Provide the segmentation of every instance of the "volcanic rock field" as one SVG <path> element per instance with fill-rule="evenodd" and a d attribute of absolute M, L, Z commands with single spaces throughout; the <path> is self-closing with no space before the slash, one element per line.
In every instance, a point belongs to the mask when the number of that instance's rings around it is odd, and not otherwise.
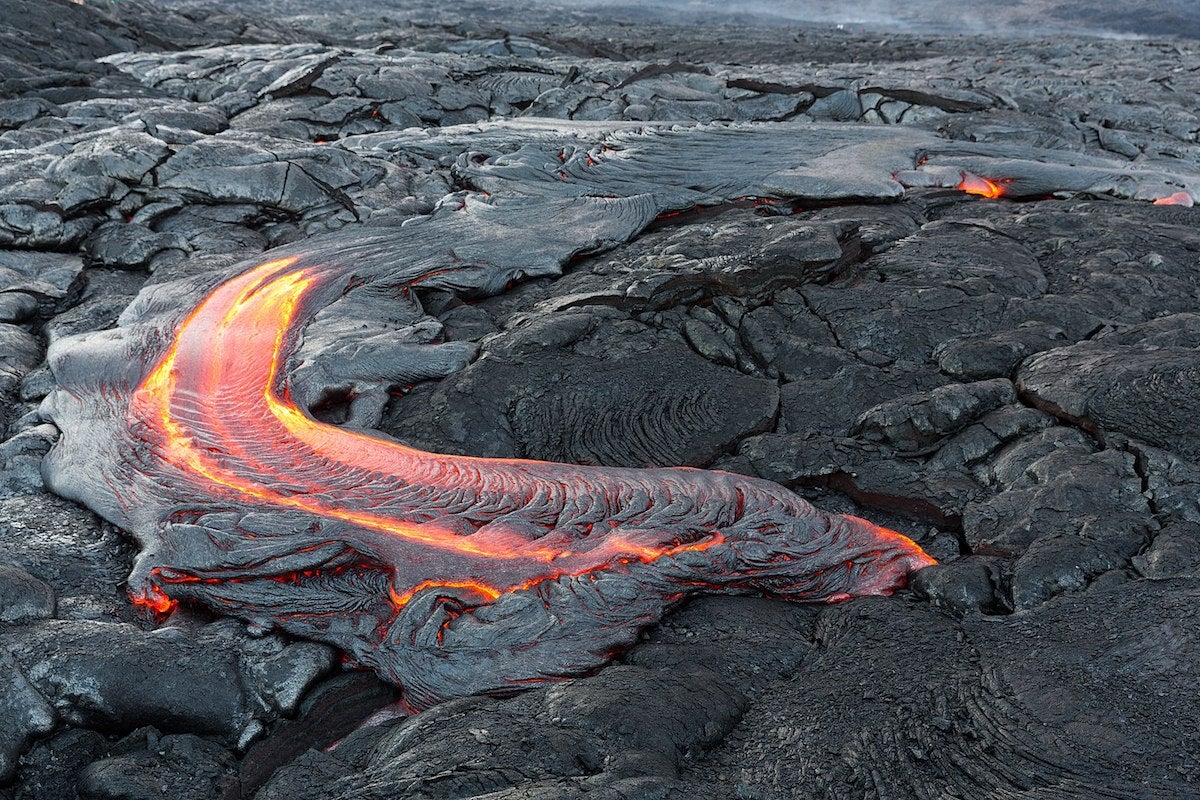
<path fill-rule="evenodd" d="M 0 800 L 467 800 L 910 800 L 1071 800 L 1200 797 L 1200 160 L 1200 46 L 1195 39 L 954 34 L 716 18 L 706 25 L 538 4 L 380 7 L 0 0 Z"/>

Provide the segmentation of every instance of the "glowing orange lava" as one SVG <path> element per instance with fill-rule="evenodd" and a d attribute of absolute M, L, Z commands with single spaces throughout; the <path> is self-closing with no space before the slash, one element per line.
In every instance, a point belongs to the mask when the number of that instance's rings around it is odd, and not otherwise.
<path fill-rule="evenodd" d="M 178 603 L 156 586 L 150 584 L 144 594 L 135 594 L 130 597 L 134 604 L 148 609 L 159 615 L 164 615 L 175 609 Z"/>
<path fill-rule="evenodd" d="M 991 199 L 999 198 L 1005 194 L 1002 180 L 998 181 L 979 176 L 969 173 L 963 172 L 961 181 L 955 188 L 970 194 L 976 195 Z"/>
<path fill-rule="evenodd" d="M 1192 197 L 1188 192 L 1180 191 L 1166 197 L 1158 198 L 1152 202 L 1156 205 L 1176 205 L 1190 207 L 1194 206 L 1194 201 Z"/>
<path fill-rule="evenodd" d="M 507 690 L 586 671 L 634 641 L 636 633 L 689 593 L 700 591 L 764 593 L 801 601 L 837 602 L 854 596 L 889 594 L 933 560 L 908 538 L 852 516 L 823 513 L 778 484 L 728 473 L 680 468 L 630 469 L 444 455 L 417 450 L 373 432 L 322 423 L 294 401 L 289 389 L 289 359 L 298 358 L 306 323 L 362 280 L 344 269 L 293 256 L 262 263 L 214 288 L 177 326 L 166 350 L 127 399 L 129 489 L 106 478 L 123 510 L 147 510 L 133 528 L 144 546 L 129 584 L 134 603 L 161 615 L 187 600 L 333 644 L 403 688 L 415 708 L 478 691 Z M 407 280 L 410 287 L 440 273 L 434 265 Z"/>
<path fill-rule="evenodd" d="M 180 325 L 173 345 L 140 385 L 133 399 L 133 414 L 157 431 L 158 445 L 167 461 L 208 482 L 217 495 L 291 508 L 342 521 L 407 543 L 446 552 L 446 575 L 431 574 L 415 584 L 393 586 L 391 597 L 400 608 L 420 589 L 440 586 L 474 590 L 487 599 L 563 575 L 580 575 L 615 563 L 650 562 L 667 555 L 701 551 L 724 540 L 715 529 L 697 541 L 649 544 L 618 532 L 580 546 L 552 535 L 536 539 L 498 527 L 469 536 L 391 510 L 355 487 L 378 487 L 382 473 L 391 486 L 404 488 L 417 476 L 441 491 L 455 491 L 487 474 L 500 485 L 525 487 L 530 497 L 555 490 L 543 474 L 545 462 L 443 456 L 417 450 L 388 439 L 319 422 L 293 404 L 282 387 L 281 369 L 297 310 L 319 278 L 311 268 L 291 269 L 295 258 L 268 262 L 216 288 Z M 140 603 L 160 611 L 167 596 L 139 599 Z M 531 561 L 545 565 L 529 578 Z M 340 476 L 335 486 L 329 480 L 330 473 Z M 287 442 L 287 447 L 265 446 L 274 442 Z M 165 584 L 187 582 L 176 577 Z"/>

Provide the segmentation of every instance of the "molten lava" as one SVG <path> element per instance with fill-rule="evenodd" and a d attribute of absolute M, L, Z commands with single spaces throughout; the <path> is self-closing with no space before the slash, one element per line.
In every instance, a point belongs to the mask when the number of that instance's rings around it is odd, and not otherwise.
<path fill-rule="evenodd" d="M 960 174 L 962 178 L 956 188 L 967 193 L 976 195 L 991 199 L 995 199 L 1004 195 L 1005 191 L 1001 181 L 996 181 L 969 173 L 964 172 Z"/>
<path fill-rule="evenodd" d="M 776 484 L 723 473 L 684 469 L 622 469 L 431 454 L 372 433 L 321 423 L 290 397 L 287 365 L 307 321 L 321 309 L 322 290 L 339 296 L 352 277 L 293 256 L 261 264 L 215 288 L 179 325 L 169 346 L 129 399 L 128 425 L 141 443 L 137 468 L 156 475 L 162 493 L 207 496 L 215 514 L 178 508 L 160 527 L 163 544 L 144 551 L 129 587 L 135 602 L 163 614 L 183 598 L 334 643 L 406 688 L 409 701 L 419 706 L 457 695 L 508 688 L 580 672 L 608 659 L 673 603 L 693 591 L 759 592 L 799 600 L 836 602 L 856 595 L 889 593 L 931 559 L 907 538 L 854 517 L 824 514 Z"/>
<path fill-rule="evenodd" d="M 1166 197 L 1159 198 L 1153 201 L 1155 205 L 1178 205 L 1187 207 L 1191 207 L 1195 204 L 1192 197 L 1188 192 L 1180 191 Z"/>

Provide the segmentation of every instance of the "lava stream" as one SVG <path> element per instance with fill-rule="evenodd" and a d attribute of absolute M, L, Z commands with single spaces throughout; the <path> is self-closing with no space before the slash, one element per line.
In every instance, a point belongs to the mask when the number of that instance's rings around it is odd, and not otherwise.
<path fill-rule="evenodd" d="M 934 563 L 911 540 L 855 517 L 825 514 L 776 484 L 726 473 L 678 468 L 652 469 L 595 468 L 526 460 L 490 459 L 426 453 L 379 435 L 319 422 L 291 399 L 286 368 L 308 319 L 320 309 L 320 291 L 346 280 L 346 275 L 294 257 L 265 262 L 215 288 L 178 326 L 172 344 L 139 385 L 129 404 L 129 425 L 168 473 L 219 508 L 244 508 L 250 515 L 273 509 L 286 517 L 313 520 L 290 548 L 267 550 L 256 565 L 189 563 L 195 541 L 144 551 L 130 588 L 137 603 L 165 612 L 181 597 L 332 641 L 408 689 L 416 704 L 578 671 L 608 657 L 673 602 L 694 591 L 758 591 L 799 600 L 835 601 L 858 595 L 891 593 L 915 569 Z M 447 678 L 445 661 L 419 661 L 420 649 L 462 650 L 472 624 L 463 617 L 490 605 L 523 610 L 483 615 L 491 629 L 513 627 L 511 647 L 531 664 L 505 665 L 503 674 L 485 677 L 488 658 Z M 389 611 L 373 616 L 374 636 L 332 632 L 344 601 L 325 600 L 325 594 L 358 591 L 351 618 L 382 602 Z M 529 597 L 537 598 L 535 616 L 548 610 L 559 634 L 522 642 Z M 269 545 L 259 534 L 237 529 L 250 553 Z M 436 619 L 428 641 L 419 636 Z M 604 631 L 590 643 L 587 631 Z"/>

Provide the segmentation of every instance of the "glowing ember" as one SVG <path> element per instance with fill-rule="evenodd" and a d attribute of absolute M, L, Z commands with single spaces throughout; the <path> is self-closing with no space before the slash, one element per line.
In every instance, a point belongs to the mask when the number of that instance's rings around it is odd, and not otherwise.
<path fill-rule="evenodd" d="M 157 587 L 151 584 L 146 587 L 145 593 L 130 592 L 131 601 L 136 605 L 149 609 L 155 613 L 161 615 L 167 614 L 174 610 L 178 604 Z"/>
<path fill-rule="evenodd" d="M 995 199 L 1004 195 L 1005 191 L 1002 185 L 1002 181 L 996 181 L 969 173 L 963 172 L 961 181 L 956 188 L 967 193 L 977 195 L 991 199 Z"/>

